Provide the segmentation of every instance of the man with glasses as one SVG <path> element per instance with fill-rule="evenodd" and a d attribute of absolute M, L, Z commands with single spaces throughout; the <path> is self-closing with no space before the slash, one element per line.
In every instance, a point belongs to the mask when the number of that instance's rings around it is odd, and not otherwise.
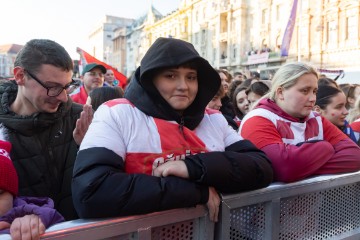
<path fill-rule="evenodd" d="M 74 102 L 81 104 L 85 104 L 89 93 L 94 89 L 97 88 L 102 87 L 104 83 L 104 76 L 106 72 L 106 68 L 102 65 L 94 63 L 90 63 L 85 66 L 82 72 L 82 74 L 81 78 L 83 82 L 83 84 L 76 93 L 72 94 L 71 97 Z"/>
<path fill-rule="evenodd" d="M 14 80 L 0 83 L 0 121 L 8 130 L 8 139 L 12 144 L 12 149 L 10 155 L 19 176 L 19 196 L 49 197 L 54 200 L 56 209 L 68 220 L 78 218 L 73 206 L 71 191 L 71 183 L 73 166 L 80 142 L 87 129 L 86 122 L 84 118 L 88 116 L 91 120 L 91 106 L 84 107 L 84 113 L 81 113 L 83 109 L 81 105 L 73 103 L 68 96 L 68 91 L 73 83 L 72 77 L 73 73 L 73 62 L 69 55 L 63 47 L 54 41 L 42 39 L 35 39 L 28 42 L 17 55 L 14 65 Z"/>

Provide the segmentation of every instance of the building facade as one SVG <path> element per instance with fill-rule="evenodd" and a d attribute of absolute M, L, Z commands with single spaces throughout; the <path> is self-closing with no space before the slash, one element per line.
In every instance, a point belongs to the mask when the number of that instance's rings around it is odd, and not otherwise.
<path fill-rule="evenodd" d="M 133 19 L 111 16 L 106 15 L 100 22 L 97 26 L 95 26 L 93 30 L 90 34 L 88 38 L 89 42 L 88 43 L 87 49 L 90 54 L 101 61 L 105 62 L 111 65 L 118 59 L 113 59 L 114 46 L 113 42 L 115 35 L 117 29 L 131 25 L 135 21 Z"/>
<path fill-rule="evenodd" d="M 359 30 L 360 0 L 320 0 L 316 1 L 304 0 L 291 1 L 287 0 L 181 0 L 178 9 L 164 16 L 151 7 L 147 15 L 135 21 L 130 25 L 123 26 L 121 30 L 109 27 L 107 33 L 102 33 L 99 39 L 94 38 L 98 44 L 99 52 L 93 51 L 94 56 L 103 55 L 103 59 L 111 64 L 119 66 L 128 77 L 134 72 L 148 48 L 159 37 L 172 37 L 184 40 L 192 43 L 200 54 L 210 62 L 214 68 L 225 68 L 232 72 L 240 70 L 248 70 L 262 72 L 264 78 L 270 78 L 280 65 L 290 61 L 304 61 L 309 62 L 319 68 L 334 69 L 360 69 L 360 45 Z M 281 56 L 280 50 L 292 7 L 294 2 L 297 2 L 295 23 L 288 56 Z M 109 59 L 108 53 L 114 53 L 114 59 Z M 107 35 L 111 35 L 111 41 L 105 41 Z"/>
<path fill-rule="evenodd" d="M 21 49 L 23 47 L 22 45 L 14 44 L 9 44 L 5 45 L 1 45 L 0 48 L 0 79 L 4 78 L 8 78 L 13 76 L 13 72 L 15 59 L 17 54 Z"/>

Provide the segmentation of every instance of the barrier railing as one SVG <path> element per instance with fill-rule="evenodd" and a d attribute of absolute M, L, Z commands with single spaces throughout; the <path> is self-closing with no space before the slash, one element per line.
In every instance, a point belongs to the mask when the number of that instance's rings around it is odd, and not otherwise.
<path fill-rule="evenodd" d="M 347 174 L 326 176 L 321 176 L 289 184 L 281 184 L 275 183 L 264 189 L 232 195 L 224 195 L 222 200 L 220 223 L 216 225 L 215 239 L 226 239 L 237 240 L 244 239 L 248 240 L 253 239 L 271 239 L 282 240 L 305 239 L 360 239 L 360 172 Z"/>
<path fill-rule="evenodd" d="M 205 207 L 200 205 L 195 208 L 181 209 L 177 209 L 137 216 L 132 216 L 119 218 L 86 220 L 80 219 L 66 222 L 55 225 L 48 229 L 41 239 L 62 239 L 75 240 L 84 239 L 88 240 L 103 239 L 132 240 L 139 239 L 143 240 L 158 239 L 170 240 L 177 239 L 181 239 L 206 240 L 214 238 L 214 224 L 209 221 L 208 213 Z M 1 235 L 0 240 L 10 239 L 10 235 Z"/>
<path fill-rule="evenodd" d="M 204 206 L 199 206 L 195 208 L 177 209 L 138 216 L 123 217 L 119 218 L 86 220 L 80 219 L 55 225 L 48 229 L 42 239 L 112 239 L 129 240 L 135 239 L 148 240 L 152 239 L 157 240 L 174 239 L 185 240 L 210 239 L 221 240 L 239 240 L 274 239 L 284 240 L 307 239 L 360 239 L 360 172 L 346 174 L 321 176 L 289 184 L 275 183 L 268 187 L 263 189 L 231 195 L 223 195 L 219 219 L 215 227 L 213 223 L 209 221 L 208 212 Z M 0 240 L 10 239 L 9 235 L 0 235 Z"/>

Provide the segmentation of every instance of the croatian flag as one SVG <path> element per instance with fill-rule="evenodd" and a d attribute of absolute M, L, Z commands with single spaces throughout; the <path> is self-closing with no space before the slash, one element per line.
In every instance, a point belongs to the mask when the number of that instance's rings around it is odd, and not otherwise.
<path fill-rule="evenodd" d="M 286 28 L 284 34 L 281 46 L 281 56 L 288 56 L 289 49 L 291 41 L 294 28 L 296 20 L 296 16 L 298 0 L 294 0 L 288 23 Z"/>
<path fill-rule="evenodd" d="M 114 68 L 107 64 L 101 61 L 90 55 L 90 54 L 78 47 L 77 50 L 77 51 L 80 55 L 79 69 L 79 73 L 82 73 L 82 68 L 83 70 L 84 66 L 90 63 L 95 63 L 103 65 L 106 69 L 109 69 L 113 70 L 115 78 L 115 79 L 119 81 L 119 86 L 123 88 L 126 86 L 127 78 L 127 77 Z"/>

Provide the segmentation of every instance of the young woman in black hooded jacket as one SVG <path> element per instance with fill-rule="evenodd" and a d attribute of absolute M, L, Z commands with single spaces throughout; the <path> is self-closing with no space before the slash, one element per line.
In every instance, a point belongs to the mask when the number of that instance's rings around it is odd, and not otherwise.
<path fill-rule="evenodd" d="M 181 40 L 169 38 L 158 38 L 149 49 L 126 90 L 124 99 L 112 100 L 99 107 L 80 147 L 74 168 L 72 188 L 75 207 L 81 218 L 110 217 L 148 213 L 156 211 L 207 204 L 211 220 L 217 221 L 220 198 L 217 192 L 232 193 L 267 187 L 272 181 L 273 175 L 271 164 L 265 154 L 248 141 L 243 139 L 229 126 L 220 112 L 205 108 L 221 86 L 219 75 L 206 60 L 199 56 L 192 44 Z"/>

